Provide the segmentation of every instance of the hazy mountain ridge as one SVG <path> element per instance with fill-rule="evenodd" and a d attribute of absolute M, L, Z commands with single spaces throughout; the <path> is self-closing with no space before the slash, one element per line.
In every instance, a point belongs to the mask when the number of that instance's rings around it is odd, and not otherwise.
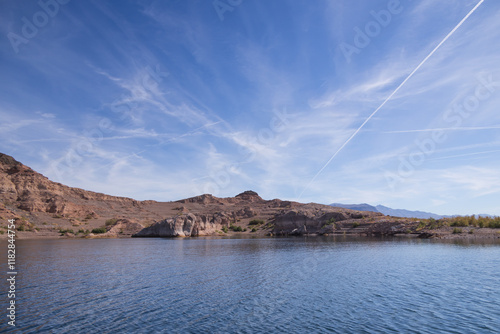
<path fill-rule="evenodd" d="M 337 203 L 333 203 L 329 206 L 338 207 L 354 210 L 363 211 L 379 212 L 376 207 L 373 206 L 365 203 L 357 204 L 345 204 Z"/>
<path fill-rule="evenodd" d="M 381 213 L 388 216 L 425 219 L 432 218 L 437 219 L 453 217 L 454 216 L 450 216 L 440 215 L 428 212 L 420 211 L 414 211 L 403 209 L 394 209 L 381 205 L 372 206 L 372 205 L 364 203 L 360 204 L 352 204 L 332 203 L 331 206 L 351 209 L 358 210 L 377 212 Z"/>
<path fill-rule="evenodd" d="M 386 215 L 402 217 L 413 218 L 425 219 L 432 218 L 436 219 L 449 218 L 454 217 L 451 215 L 441 215 L 433 213 L 422 211 L 417 210 L 415 211 L 403 209 L 395 209 L 391 208 L 381 205 L 377 205 L 376 207 L 378 211 Z"/>
<path fill-rule="evenodd" d="M 332 203 L 331 206 L 345 208 L 355 210 L 379 212 L 385 215 L 390 216 L 408 218 L 428 219 L 429 218 L 439 219 L 446 218 L 453 218 L 459 215 L 441 215 L 429 212 L 422 211 L 416 210 L 415 211 L 403 209 L 394 209 L 386 206 L 380 205 L 375 206 L 368 204 L 364 203 L 358 204 L 352 204 Z M 494 217 L 493 215 L 485 214 L 475 214 L 476 217 L 480 216 L 485 217 Z"/>

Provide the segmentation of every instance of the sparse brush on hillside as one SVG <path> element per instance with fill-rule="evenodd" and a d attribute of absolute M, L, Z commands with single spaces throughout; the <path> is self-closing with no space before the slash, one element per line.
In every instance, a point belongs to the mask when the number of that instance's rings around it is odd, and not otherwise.
<path fill-rule="evenodd" d="M 67 234 L 65 233 L 75 234 L 74 230 L 72 229 L 59 229 L 59 233 L 62 235 Z"/>
<path fill-rule="evenodd" d="M 248 229 L 244 228 L 243 228 L 240 226 L 231 225 L 229 228 L 233 231 L 236 232 L 244 232 Z"/>
<path fill-rule="evenodd" d="M 106 220 L 105 223 L 106 226 L 111 226 L 116 224 L 118 220 L 117 218 L 113 218 Z"/>
<path fill-rule="evenodd" d="M 17 224 L 16 230 L 19 231 L 33 231 L 34 229 L 34 225 L 28 221 L 23 217 L 20 222 L 20 223 Z"/>
<path fill-rule="evenodd" d="M 106 229 L 107 228 L 102 227 L 100 228 L 96 228 L 92 229 L 91 233 L 96 234 L 102 234 L 107 232 Z"/>
<path fill-rule="evenodd" d="M 429 229 L 433 229 L 438 228 L 443 226 L 458 227 L 470 227 L 468 226 L 483 228 L 500 228 L 500 217 L 486 217 L 478 216 L 480 217 L 472 216 L 456 216 L 458 217 L 446 218 L 436 220 L 432 218 L 423 221 Z"/>
<path fill-rule="evenodd" d="M 250 221 L 249 223 L 250 227 L 252 225 L 260 225 L 265 223 L 265 221 L 261 219 L 254 219 Z"/>

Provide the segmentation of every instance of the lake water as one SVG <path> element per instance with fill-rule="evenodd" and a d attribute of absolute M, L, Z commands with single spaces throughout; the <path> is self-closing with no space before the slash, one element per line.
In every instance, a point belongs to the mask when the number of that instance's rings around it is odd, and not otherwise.
<path fill-rule="evenodd" d="M 17 240 L 18 275 L 17 280 L 17 330 L 22 333 L 344 333 L 500 333 L 500 244 L 438 242 L 429 240 L 367 239 L 350 239 L 327 237 L 304 238 L 232 239 L 201 238 L 183 239 L 105 239 Z M 1 290 L 3 314 L 0 331 L 6 331 L 6 282 Z M 6 255 L 6 243 L 2 240 L 0 247 Z M 3 278 L 7 271 L 2 258 Z"/>

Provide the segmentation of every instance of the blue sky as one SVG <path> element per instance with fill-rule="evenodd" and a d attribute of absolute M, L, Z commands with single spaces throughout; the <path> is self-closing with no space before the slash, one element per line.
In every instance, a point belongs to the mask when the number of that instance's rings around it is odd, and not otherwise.
<path fill-rule="evenodd" d="M 90 1 L 45 0 L 0 2 L 0 152 L 7 153 L 57 182 L 94 191 L 140 199 L 175 200 L 207 192 L 225 198 L 251 188 L 263 197 L 323 203 L 366 203 L 447 214 L 500 213 L 500 2 L 492 0 L 392 0 L 272 1 L 254 0 Z"/>

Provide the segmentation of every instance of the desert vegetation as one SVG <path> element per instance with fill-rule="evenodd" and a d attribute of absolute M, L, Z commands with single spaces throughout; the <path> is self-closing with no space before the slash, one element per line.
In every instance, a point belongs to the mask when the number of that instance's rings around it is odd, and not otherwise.
<path fill-rule="evenodd" d="M 112 219 L 108 219 L 105 221 L 105 225 L 108 226 L 112 226 L 116 224 L 118 220 L 117 218 L 110 218 Z"/>
<path fill-rule="evenodd" d="M 19 231 L 33 231 L 34 229 L 34 225 L 28 221 L 27 222 L 26 218 L 22 217 L 20 222 L 17 225 L 16 230 Z"/>
<path fill-rule="evenodd" d="M 102 228 L 96 228 L 92 229 L 91 233 L 96 234 L 102 234 L 107 232 L 106 228 L 104 227 L 100 227 Z"/>
<path fill-rule="evenodd" d="M 246 228 L 242 228 L 241 226 L 230 225 L 229 229 L 235 232 L 244 232 L 248 230 Z"/>
<path fill-rule="evenodd" d="M 500 217 L 464 216 L 456 216 L 458 217 L 445 218 L 437 220 L 432 218 L 421 221 L 423 222 L 420 223 L 425 225 L 421 227 L 426 227 L 430 229 L 436 229 L 442 227 L 448 226 L 453 227 L 468 227 L 491 228 L 500 228 Z"/>
<path fill-rule="evenodd" d="M 261 225 L 265 223 L 265 221 L 261 219 L 254 219 L 250 221 L 249 224 L 250 226 L 255 225 L 253 226 L 257 225 Z"/>

